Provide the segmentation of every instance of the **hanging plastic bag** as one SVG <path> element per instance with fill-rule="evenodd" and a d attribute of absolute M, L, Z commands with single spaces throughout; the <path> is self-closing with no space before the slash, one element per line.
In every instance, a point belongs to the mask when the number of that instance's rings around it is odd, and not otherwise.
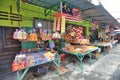
<path fill-rule="evenodd" d="M 16 30 L 13 34 L 13 39 L 18 39 L 18 29 L 16 29 Z"/>
<path fill-rule="evenodd" d="M 22 39 L 25 39 L 23 40 L 27 39 L 27 34 L 24 30 L 22 33 Z"/>
<path fill-rule="evenodd" d="M 49 41 L 49 48 L 53 50 L 53 49 L 55 46 L 55 45 L 54 41 L 50 40 Z"/>
<path fill-rule="evenodd" d="M 20 40 L 22 40 L 22 31 L 20 30 L 19 29 L 17 38 Z"/>
<path fill-rule="evenodd" d="M 38 38 L 37 33 L 34 33 L 34 41 L 38 41 Z"/>
<path fill-rule="evenodd" d="M 61 38 L 61 34 L 59 32 L 55 32 L 55 34 L 54 32 L 52 37 L 53 39 L 57 39 Z"/>

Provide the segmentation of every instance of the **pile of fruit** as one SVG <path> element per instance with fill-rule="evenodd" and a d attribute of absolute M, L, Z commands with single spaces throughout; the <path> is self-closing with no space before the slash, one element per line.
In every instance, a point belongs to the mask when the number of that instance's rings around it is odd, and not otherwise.
<path fill-rule="evenodd" d="M 65 38 L 66 42 L 75 43 L 79 43 L 79 39 L 83 39 L 85 37 L 81 34 L 83 33 L 83 28 L 81 27 L 74 27 L 70 28 L 65 36 Z"/>
<path fill-rule="evenodd" d="M 89 51 L 91 49 L 97 48 L 94 46 L 88 46 Z"/>
<path fill-rule="evenodd" d="M 83 35 L 82 37 L 83 29 L 84 28 L 80 27 L 75 28 L 77 27 L 73 27 L 68 31 L 70 31 L 69 34 L 74 37 L 76 38 L 74 39 L 82 39 Z"/>
<path fill-rule="evenodd" d="M 38 65 L 42 63 L 46 62 L 50 60 L 53 60 L 54 58 L 55 53 L 54 55 L 54 53 L 47 51 L 49 52 L 45 52 L 41 51 L 40 53 L 40 51 L 38 52 L 28 53 L 24 54 L 20 54 L 16 55 L 16 56 L 12 64 L 12 70 L 13 72 L 18 70 L 25 69 L 27 67 Z"/>
<path fill-rule="evenodd" d="M 77 46 L 73 46 L 70 44 L 66 44 L 64 48 L 62 48 L 63 51 L 70 52 L 75 54 L 80 53 L 86 53 L 84 52 L 97 48 L 94 46 L 89 46 L 85 45 Z"/>
<path fill-rule="evenodd" d="M 63 47 L 63 51 L 65 51 L 77 54 L 78 53 L 84 53 L 86 51 L 84 49 L 80 48 L 78 48 L 69 44 L 66 44 L 64 48 Z"/>
<path fill-rule="evenodd" d="M 93 46 L 82 45 L 82 46 L 79 47 L 85 51 L 88 51 L 97 47 Z"/>
<path fill-rule="evenodd" d="M 80 44 L 85 45 L 83 44 L 89 45 L 90 43 L 89 39 L 80 39 L 79 42 Z"/>
<path fill-rule="evenodd" d="M 48 60 L 53 60 L 54 58 L 54 54 L 51 52 L 47 52 L 43 54 L 47 57 Z"/>
<path fill-rule="evenodd" d="M 12 70 L 13 72 L 17 70 L 20 70 L 26 68 L 26 55 L 24 54 L 19 54 L 21 55 L 16 55 L 15 59 L 12 64 Z"/>

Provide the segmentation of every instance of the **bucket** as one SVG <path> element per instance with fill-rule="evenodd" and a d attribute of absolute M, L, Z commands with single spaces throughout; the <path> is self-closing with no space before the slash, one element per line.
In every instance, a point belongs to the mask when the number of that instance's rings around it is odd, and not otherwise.
<path fill-rule="evenodd" d="M 95 55 L 97 59 L 98 57 L 99 59 L 99 53 L 97 51 Z"/>
<path fill-rule="evenodd" d="M 60 56 L 61 62 L 65 60 L 66 56 L 65 54 L 60 54 Z"/>

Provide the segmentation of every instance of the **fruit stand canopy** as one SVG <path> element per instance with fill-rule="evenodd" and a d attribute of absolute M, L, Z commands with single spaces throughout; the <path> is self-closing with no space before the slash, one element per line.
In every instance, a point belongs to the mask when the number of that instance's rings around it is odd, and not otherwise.
<path fill-rule="evenodd" d="M 74 7 L 76 7 L 82 10 L 82 11 L 85 10 L 89 9 L 94 8 L 94 5 L 90 3 L 90 2 L 86 0 L 26 0 L 27 3 L 32 4 L 37 6 L 44 7 L 44 8 L 49 9 L 58 10 L 60 7 L 59 8 L 60 4 L 61 1 L 64 2 L 65 2 L 69 4 Z M 57 6 L 58 6 L 58 7 L 57 8 Z"/>
<path fill-rule="evenodd" d="M 88 20 L 92 20 L 90 19 L 94 18 L 94 20 L 100 22 L 101 23 L 105 23 L 109 24 L 114 25 L 114 24 L 119 25 L 116 19 L 110 14 L 108 14 L 110 13 L 106 11 L 102 5 L 97 5 L 99 6 L 96 6 L 92 9 L 84 11 L 83 13 L 85 16 L 84 17 Z"/>
<path fill-rule="evenodd" d="M 113 18 L 105 9 L 102 5 L 94 6 L 96 5 L 94 5 L 90 2 L 88 1 L 90 0 L 22 0 L 25 1 L 27 3 L 37 6 L 46 8 L 47 9 L 55 10 L 56 11 L 60 9 L 60 3 L 61 1 L 66 3 L 70 5 L 71 6 L 79 8 L 82 12 L 82 14 L 83 18 L 84 18 L 91 21 L 92 18 L 94 18 L 94 20 L 99 22 L 100 23 L 107 23 L 113 25 L 119 25 L 116 19 Z"/>

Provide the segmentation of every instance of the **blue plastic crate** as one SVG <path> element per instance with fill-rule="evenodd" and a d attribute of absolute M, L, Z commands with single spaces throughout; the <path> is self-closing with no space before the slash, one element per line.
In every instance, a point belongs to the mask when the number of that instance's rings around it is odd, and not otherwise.
<path fill-rule="evenodd" d="M 42 67 L 38 67 L 37 72 L 39 74 L 44 74 L 48 72 L 48 67 L 46 66 Z"/>

